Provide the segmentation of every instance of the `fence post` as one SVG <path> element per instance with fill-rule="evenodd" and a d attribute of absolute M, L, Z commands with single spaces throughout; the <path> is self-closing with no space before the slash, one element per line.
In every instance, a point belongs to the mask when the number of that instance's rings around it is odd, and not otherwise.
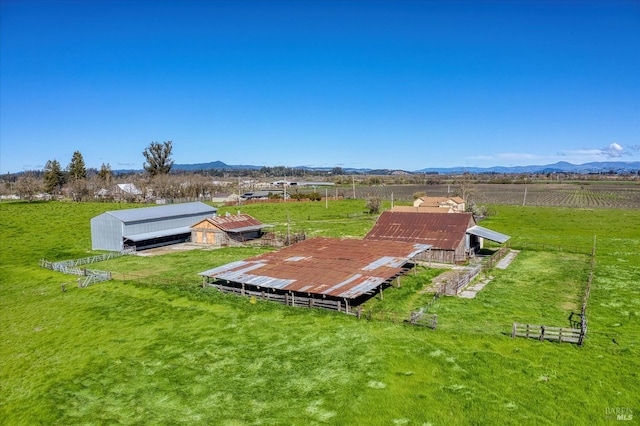
<path fill-rule="evenodd" d="M 544 340 L 545 328 L 545 327 L 543 324 L 541 327 L 541 332 L 539 340 L 542 341 Z"/>
<path fill-rule="evenodd" d="M 515 338 L 516 332 L 516 323 L 513 323 L 512 334 L 512 336 L 510 337 Z"/>

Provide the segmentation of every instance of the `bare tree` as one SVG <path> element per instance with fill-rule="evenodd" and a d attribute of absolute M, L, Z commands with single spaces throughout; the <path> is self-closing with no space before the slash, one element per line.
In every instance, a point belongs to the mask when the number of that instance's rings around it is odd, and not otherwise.
<path fill-rule="evenodd" d="M 15 187 L 16 193 L 21 197 L 19 198 L 25 199 L 29 202 L 33 201 L 35 195 L 42 191 L 43 187 L 42 183 L 34 174 L 30 172 L 26 172 L 17 179 Z"/>
<path fill-rule="evenodd" d="M 166 141 L 162 143 L 153 142 L 144 150 L 143 154 L 145 157 L 146 161 L 143 165 L 144 169 L 153 177 L 160 174 L 168 174 L 175 161 L 170 159 L 172 148 L 172 141 Z"/>

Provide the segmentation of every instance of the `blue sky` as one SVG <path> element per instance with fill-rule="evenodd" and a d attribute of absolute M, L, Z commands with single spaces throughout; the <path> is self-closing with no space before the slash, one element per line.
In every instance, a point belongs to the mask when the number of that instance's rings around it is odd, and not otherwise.
<path fill-rule="evenodd" d="M 175 163 L 201 163 L 219 160 L 229 164 L 417 169 L 428 167 L 516 165 L 545 164 L 563 160 L 579 164 L 592 161 L 640 161 L 640 1 L 632 1 L 256 1 L 58 1 L 2 0 L 0 4 L 0 173 L 43 168 L 47 160 L 57 159 L 66 168 L 75 150 L 82 152 L 87 167 L 142 168 L 144 149 L 153 141 L 172 140 Z"/>

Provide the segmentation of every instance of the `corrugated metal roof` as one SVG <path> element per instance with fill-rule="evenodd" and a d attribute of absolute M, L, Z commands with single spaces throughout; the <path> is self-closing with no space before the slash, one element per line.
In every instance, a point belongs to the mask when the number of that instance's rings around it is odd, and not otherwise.
<path fill-rule="evenodd" d="M 167 229 L 136 234 L 123 236 L 126 239 L 135 242 L 158 238 L 175 235 L 188 234 L 192 231 L 190 227 L 178 227 L 180 228 Z"/>
<path fill-rule="evenodd" d="M 467 229 L 475 224 L 472 213 L 453 213 L 449 214 L 433 213 L 419 213 L 387 211 L 381 214 L 371 231 L 365 236 L 365 240 L 401 241 L 428 244 L 432 245 L 434 249 L 455 250 L 466 234 Z"/>
<path fill-rule="evenodd" d="M 344 298 L 355 298 L 375 288 L 403 272 L 403 266 L 414 256 L 428 249 L 428 245 L 412 243 L 383 241 L 368 241 L 352 239 L 341 239 L 318 237 L 272 252 L 229 264 L 200 273 L 200 275 L 233 282 L 255 285 L 262 287 L 325 295 Z"/>
<path fill-rule="evenodd" d="M 221 230 L 227 232 L 237 233 L 241 232 L 245 232 L 262 229 L 272 225 L 266 225 L 251 216 L 247 214 L 239 214 L 235 215 L 219 216 L 204 219 Z"/>
<path fill-rule="evenodd" d="M 510 236 L 476 225 L 467 230 L 467 233 L 481 237 L 501 244 L 505 242 L 510 239 Z"/>
<path fill-rule="evenodd" d="M 217 209 L 201 202 L 193 202 L 189 203 L 185 203 L 165 205 L 121 210 L 109 211 L 105 213 L 115 217 L 125 223 L 149 220 L 163 219 L 173 217 L 193 215 L 208 213 L 215 214 Z"/>

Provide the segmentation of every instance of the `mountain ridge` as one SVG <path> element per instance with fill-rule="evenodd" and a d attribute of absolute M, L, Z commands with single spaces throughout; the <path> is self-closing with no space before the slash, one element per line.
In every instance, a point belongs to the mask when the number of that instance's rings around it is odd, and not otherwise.
<path fill-rule="evenodd" d="M 535 173 L 605 173 L 609 172 L 624 173 L 640 171 L 640 161 L 627 162 L 619 161 L 593 162 L 581 164 L 575 164 L 564 161 L 560 161 L 552 164 L 519 166 L 468 167 L 430 167 L 411 171 L 400 169 L 342 168 L 346 173 L 358 173 L 389 174 L 398 172 L 415 173 L 430 173 L 453 174 L 467 173 L 478 174 L 485 173 L 508 174 Z M 247 165 L 230 165 L 218 160 L 213 162 L 192 164 L 174 164 L 172 170 L 179 171 L 222 170 L 258 170 L 265 166 Z M 330 172 L 333 167 L 320 167 L 299 166 L 287 168 Z"/>

